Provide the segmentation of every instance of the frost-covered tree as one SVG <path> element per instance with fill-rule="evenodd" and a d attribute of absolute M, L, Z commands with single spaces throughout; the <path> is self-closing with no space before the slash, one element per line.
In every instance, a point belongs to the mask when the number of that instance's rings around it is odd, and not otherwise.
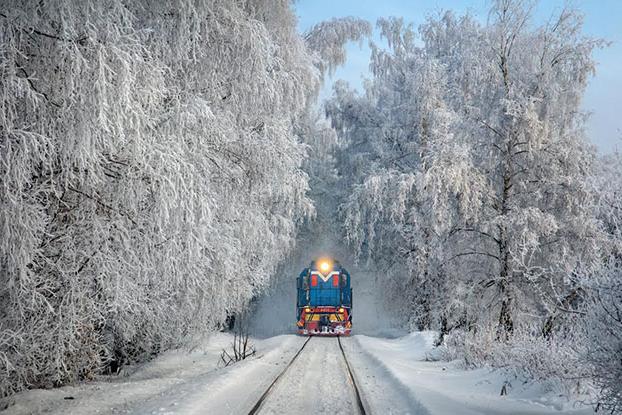
<path fill-rule="evenodd" d="M 600 390 L 599 405 L 614 413 L 622 413 L 622 361 L 620 357 L 622 353 L 622 157 L 618 154 L 601 157 L 594 172 L 595 204 L 598 217 L 602 224 L 605 237 L 602 245 L 604 260 L 586 283 L 589 294 L 589 299 L 586 316 L 583 320 L 585 335 L 584 359 L 591 365 L 591 375 Z"/>
<path fill-rule="evenodd" d="M 348 41 L 360 41 L 371 34 L 371 24 L 364 20 L 352 17 L 346 17 L 344 18 L 335 18 L 315 25 L 304 34 L 305 43 L 310 50 L 314 51 L 315 57 L 315 64 L 323 76 L 325 73 L 332 74 L 337 67 L 346 62 L 346 53 L 345 46 Z"/>
<path fill-rule="evenodd" d="M 381 20 L 378 25 L 390 48 L 374 48 L 371 61 L 372 75 L 364 96 L 357 96 L 340 86 L 326 108 L 343 140 L 344 173 L 355 186 L 346 207 L 346 231 L 352 241 L 374 259 L 399 268 L 388 273 L 398 279 L 398 296 L 405 299 L 420 327 L 429 327 L 432 322 L 444 329 L 459 326 L 478 327 L 478 333 L 492 333 L 498 342 L 508 339 L 517 328 L 547 335 L 562 328 L 565 316 L 572 315 L 582 298 L 581 274 L 599 259 L 593 240 L 599 235 L 586 182 L 594 157 L 583 136 L 583 115 L 578 104 L 594 66 L 590 53 L 600 42 L 582 36 L 580 14 L 566 9 L 543 27 L 533 28 L 527 5 L 514 1 L 494 1 L 488 24 L 481 25 L 468 15 L 458 18 L 450 13 L 429 20 L 419 28 L 420 43 L 415 42 L 415 31 L 398 19 Z"/>
<path fill-rule="evenodd" d="M 493 263 L 493 275 L 475 282 L 493 287 L 498 313 L 498 329 L 506 333 L 512 332 L 515 322 L 530 321 L 534 311 L 546 316 L 542 329 L 545 336 L 551 331 L 554 317 L 560 311 L 565 312 L 575 307 L 581 292 L 577 276 L 581 268 L 596 258 L 591 239 L 596 235 L 595 222 L 591 214 L 585 180 L 591 166 L 592 154 L 582 134 L 583 117 L 579 105 L 589 74 L 594 70 L 590 52 L 599 42 L 581 36 L 581 18 L 574 12 L 565 10 L 546 26 L 533 31 L 528 29 L 529 9 L 519 2 L 498 1 L 491 10 L 492 22 L 483 41 L 490 46 L 479 50 L 490 53 L 486 61 L 493 65 L 476 74 L 467 68 L 453 72 L 467 80 L 467 73 L 471 75 L 468 83 L 455 80 L 462 87 L 463 105 L 476 107 L 466 115 L 477 160 L 477 167 L 487 178 L 487 199 L 473 228 L 479 241 L 488 240 L 493 248 L 482 251 Z M 433 27 L 427 36 L 437 39 L 437 29 Z M 446 44 L 438 48 L 441 53 L 450 46 Z"/>
<path fill-rule="evenodd" d="M 103 1 L 0 1 L 0 370 L 0 396 L 27 386 L 55 385 L 90 375 L 108 366 L 145 358 L 219 326 L 227 314 L 239 311 L 265 287 L 271 274 L 293 245 L 298 224 L 313 210 L 307 194 L 308 178 L 301 168 L 307 149 L 297 134 L 318 91 L 323 68 L 333 67 L 341 55 L 323 54 L 331 42 L 317 41 L 319 52 L 295 31 L 295 17 L 287 0 L 235 2 L 220 0 L 159 2 L 111 0 Z M 365 25 L 349 19 L 355 33 L 342 32 L 340 40 L 357 39 Z"/>
<path fill-rule="evenodd" d="M 428 158 L 435 151 L 444 152 L 451 151 L 452 146 L 436 145 L 441 142 L 451 144 L 449 127 L 453 114 L 442 101 L 444 74 L 435 67 L 435 63 L 423 60 L 414 45 L 411 29 L 404 29 L 402 20 L 391 19 L 379 21 L 383 36 L 387 37 L 393 50 L 384 51 L 373 45 L 371 69 L 375 79 L 368 86 L 365 97 L 358 97 L 344 85 L 338 84 L 335 90 L 335 96 L 327 105 L 327 110 L 343 142 L 338 164 L 348 194 L 353 186 L 354 191 L 344 207 L 346 212 L 346 230 L 358 253 L 368 253 L 371 259 L 385 269 L 389 284 L 395 284 L 393 292 L 396 297 L 388 299 L 394 304 L 403 304 L 407 312 L 413 312 L 420 328 L 429 327 L 432 317 L 432 309 L 442 286 L 442 280 L 434 264 L 435 236 L 439 223 L 430 210 L 434 201 L 421 189 L 425 186 L 423 174 L 430 169 Z M 409 69 L 408 76 L 403 72 L 404 67 Z M 403 302 L 404 292 L 409 299 Z M 356 182 L 364 177 L 363 183 Z"/>

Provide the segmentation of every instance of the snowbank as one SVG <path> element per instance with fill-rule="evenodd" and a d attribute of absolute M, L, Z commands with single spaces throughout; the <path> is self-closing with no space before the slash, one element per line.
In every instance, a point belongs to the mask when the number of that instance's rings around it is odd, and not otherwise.
<path fill-rule="evenodd" d="M 433 346 L 437 332 L 417 332 L 395 339 L 376 338 L 361 335 L 353 337 L 359 346 L 382 367 L 383 367 L 409 391 L 413 399 L 421 404 L 431 414 L 459 414 L 463 415 L 478 414 L 549 414 L 556 413 L 589 414 L 593 413 L 592 409 L 570 400 L 561 394 L 553 382 L 529 382 L 505 371 L 485 368 L 473 370 L 464 370 L 459 361 L 447 362 L 436 361 L 441 351 Z M 502 387 L 507 395 L 501 396 Z"/>

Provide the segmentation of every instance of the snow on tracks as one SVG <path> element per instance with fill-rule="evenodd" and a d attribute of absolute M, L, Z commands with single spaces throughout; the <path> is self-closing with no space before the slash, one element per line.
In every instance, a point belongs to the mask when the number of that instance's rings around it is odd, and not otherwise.
<path fill-rule="evenodd" d="M 305 350 L 277 384 L 274 390 L 266 400 L 260 414 L 309 414 L 313 413 L 354 414 L 359 413 L 355 391 L 347 376 L 347 368 L 336 337 L 316 337 L 311 340 Z"/>
<path fill-rule="evenodd" d="M 289 363 L 294 355 L 299 352 L 306 339 L 296 336 L 284 335 L 256 342 L 258 352 L 257 356 L 237 363 L 226 368 L 215 371 L 206 377 L 194 379 L 179 390 L 170 389 L 164 397 L 155 399 L 153 403 L 142 405 L 139 411 L 131 411 L 138 414 L 233 414 L 237 415 L 247 413 L 260 398 L 262 394 Z M 177 403 L 174 407 L 170 406 L 173 401 Z"/>
<path fill-rule="evenodd" d="M 337 338 L 340 350 L 345 362 L 347 370 L 347 375 L 350 382 L 354 390 L 356 397 L 357 404 L 360 415 L 366 415 L 367 411 L 362 399 L 360 390 L 357 384 L 356 377 L 349 362 L 343 347 L 342 342 L 340 337 Z"/>
<path fill-rule="evenodd" d="M 257 402 L 249 412 L 249 415 L 253 415 L 258 412 L 266 398 L 267 398 L 273 389 L 276 384 L 286 372 L 292 365 L 296 359 L 304 349 L 311 339 L 310 336 L 303 344 L 299 351 L 295 355 L 279 375 L 273 381 L 262 395 Z"/>
<path fill-rule="evenodd" d="M 354 369 L 354 374 L 367 410 L 368 414 L 383 414 L 427 415 L 431 415 L 415 398 L 407 387 L 400 382 L 378 359 L 365 351 L 358 341 L 359 336 L 355 336 L 342 341 L 343 346 Z"/>

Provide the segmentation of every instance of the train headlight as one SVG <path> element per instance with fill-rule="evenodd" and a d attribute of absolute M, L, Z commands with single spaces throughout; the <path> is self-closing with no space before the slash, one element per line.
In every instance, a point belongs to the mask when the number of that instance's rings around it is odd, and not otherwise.
<path fill-rule="evenodd" d="M 330 264 L 328 262 L 324 261 L 320 263 L 320 269 L 324 272 L 328 271 L 330 268 Z"/>
<path fill-rule="evenodd" d="M 345 309 L 344 311 L 344 307 L 343 309 L 342 307 L 338 309 L 339 313 L 344 313 Z"/>
<path fill-rule="evenodd" d="M 311 311 L 312 310 L 308 307 L 306 307 L 305 310 L 306 313 L 310 313 Z"/>

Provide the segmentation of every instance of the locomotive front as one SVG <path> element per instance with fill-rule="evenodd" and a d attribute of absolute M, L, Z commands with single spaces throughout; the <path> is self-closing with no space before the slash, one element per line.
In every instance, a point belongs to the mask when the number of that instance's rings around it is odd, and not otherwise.
<path fill-rule="evenodd" d="M 336 261 L 326 258 L 313 260 L 309 267 L 304 269 L 297 279 L 297 319 L 298 333 L 305 335 L 350 335 L 352 323 L 352 290 L 350 284 L 350 274 Z"/>

